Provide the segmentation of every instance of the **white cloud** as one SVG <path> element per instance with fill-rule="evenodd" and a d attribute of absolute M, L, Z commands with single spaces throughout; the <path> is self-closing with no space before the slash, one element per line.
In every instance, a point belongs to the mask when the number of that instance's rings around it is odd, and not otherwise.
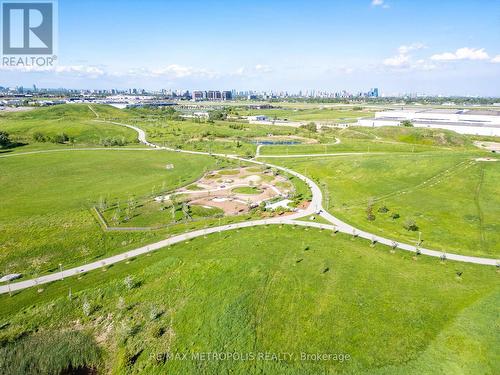
<path fill-rule="evenodd" d="M 425 71 L 437 69 L 436 68 L 438 67 L 436 65 L 432 63 L 427 60 L 423 59 L 418 59 L 412 66 L 413 69 L 422 70 L 427 70 Z"/>
<path fill-rule="evenodd" d="M 264 73 L 268 73 L 272 71 L 271 67 L 268 65 L 257 64 L 254 68 L 256 72 Z"/>
<path fill-rule="evenodd" d="M 195 68 L 176 64 L 172 64 L 158 69 L 154 69 L 151 71 L 153 75 L 160 76 L 166 76 L 172 78 L 200 77 L 201 78 L 214 78 L 217 74 L 214 72 L 204 69 Z"/>
<path fill-rule="evenodd" d="M 412 51 L 419 50 L 425 48 L 424 44 L 420 42 L 416 42 L 408 45 L 401 45 L 398 49 L 398 55 L 384 59 L 383 62 L 384 65 L 390 67 L 402 68 L 406 68 L 410 67 L 412 63 L 411 58 L 412 57 L 408 54 Z"/>
<path fill-rule="evenodd" d="M 354 68 L 350 67 L 342 66 L 338 69 L 342 74 L 352 74 L 354 72 Z"/>
<path fill-rule="evenodd" d="M 384 0 L 372 0 L 371 5 L 374 7 L 381 7 L 386 9 L 390 7 L 389 6 L 388 4 L 385 4 Z"/>
<path fill-rule="evenodd" d="M 387 66 L 394 67 L 403 67 L 408 66 L 410 61 L 410 57 L 408 55 L 404 54 L 400 54 L 398 55 L 384 59 L 383 64 Z"/>
<path fill-rule="evenodd" d="M 477 49 L 465 47 L 457 49 L 455 52 L 445 52 L 440 54 L 436 54 L 431 56 L 431 60 L 438 61 L 446 61 L 469 60 L 484 60 L 489 59 L 489 55 L 487 53 L 484 49 L 485 48 Z"/>
<path fill-rule="evenodd" d="M 399 53 L 405 55 L 403 54 L 407 54 L 412 51 L 422 49 L 426 47 L 423 43 L 418 42 L 407 45 L 403 45 L 398 48 Z"/>
<path fill-rule="evenodd" d="M 53 71 L 57 73 L 63 73 L 76 75 L 82 77 L 97 78 L 106 74 L 103 70 L 97 67 L 93 66 L 76 65 L 72 66 L 60 66 L 58 65 L 54 67 Z"/>
<path fill-rule="evenodd" d="M 0 67 L 0 71 L 1 70 L 24 73 L 28 73 L 53 72 L 51 73 L 70 75 L 81 77 L 93 78 L 97 78 L 102 76 L 106 74 L 106 72 L 100 68 L 95 66 L 75 65 L 66 65 L 44 66 L 28 66 L 18 65 L 16 66 L 4 66 Z"/>
<path fill-rule="evenodd" d="M 401 70 L 431 70 L 436 68 L 436 65 L 424 59 L 413 60 L 412 55 L 410 55 L 410 52 L 422 49 L 427 47 L 423 43 L 417 42 L 407 45 L 401 45 L 398 49 L 398 54 L 392 57 L 387 58 L 383 60 L 383 65 L 390 68 Z"/>
<path fill-rule="evenodd" d="M 500 63 L 500 55 L 496 55 L 495 57 L 491 59 L 491 62 L 496 63 Z"/>
<path fill-rule="evenodd" d="M 154 78 L 161 77 L 175 80 L 176 79 L 190 78 L 211 79 L 219 77 L 217 73 L 204 68 L 197 68 L 175 64 L 172 64 L 157 68 L 133 68 L 124 73 L 114 73 L 111 75 L 120 76 L 126 76 L 139 77 Z"/>
<path fill-rule="evenodd" d="M 260 75 L 272 72 L 272 67 L 268 65 L 262 64 L 257 64 L 254 66 L 249 68 L 245 66 L 243 66 L 239 67 L 234 73 L 230 74 L 234 76 L 249 77 L 253 77 L 260 76 Z"/>

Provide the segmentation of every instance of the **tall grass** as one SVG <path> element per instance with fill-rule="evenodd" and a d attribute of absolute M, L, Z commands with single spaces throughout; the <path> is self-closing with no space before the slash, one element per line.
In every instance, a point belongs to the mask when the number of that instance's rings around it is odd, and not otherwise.
<path fill-rule="evenodd" d="M 78 369 L 92 374 L 101 363 L 102 352 L 92 337 L 86 333 L 74 331 L 68 331 L 66 332 L 51 332 L 37 333 L 31 336 L 19 339 L 17 342 L 11 343 L 0 349 L 0 373 L 10 375 L 49 374 L 73 373 L 71 372 Z"/>

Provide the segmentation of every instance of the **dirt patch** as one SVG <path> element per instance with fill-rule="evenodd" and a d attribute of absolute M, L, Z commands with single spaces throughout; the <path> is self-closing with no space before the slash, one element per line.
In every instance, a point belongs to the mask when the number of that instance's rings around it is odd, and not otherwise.
<path fill-rule="evenodd" d="M 247 167 L 238 169 L 219 171 L 213 171 L 209 172 L 194 184 L 192 184 L 187 188 L 182 188 L 175 191 L 168 195 L 154 198 L 156 201 L 169 200 L 173 198 L 178 199 L 182 198 L 190 205 L 198 205 L 208 207 L 214 207 L 222 209 L 225 215 L 236 215 L 247 212 L 252 208 L 256 207 L 262 202 L 279 197 L 289 197 L 293 191 L 293 185 L 288 183 L 288 179 L 280 175 L 274 176 L 270 170 L 256 170 L 255 167 Z M 244 187 L 253 187 L 257 189 L 255 194 L 251 194 L 234 191 L 235 189 Z M 199 187 L 199 190 L 191 190 L 193 185 Z M 215 179 L 214 176 L 218 176 L 222 179 Z"/>

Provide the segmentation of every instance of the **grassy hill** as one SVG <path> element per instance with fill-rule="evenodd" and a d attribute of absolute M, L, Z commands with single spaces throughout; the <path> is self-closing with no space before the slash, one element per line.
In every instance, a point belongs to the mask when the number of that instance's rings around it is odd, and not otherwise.
<path fill-rule="evenodd" d="M 43 108 L 36 108 L 28 111 L 0 114 L 0 129 L 9 133 L 13 141 L 28 144 L 42 143 L 52 147 L 56 144 L 87 145 L 106 145 L 105 141 L 114 140 L 121 145 L 137 143 L 137 134 L 133 130 L 118 126 L 93 121 L 97 118 L 87 105 L 70 104 Z M 108 106 L 101 106 L 101 111 L 105 107 L 109 112 Z"/>
<path fill-rule="evenodd" d="M 457 133 L 449 130 L 441 129 L 422 128 L 410 127 L 380 127 L 374 128 L 358 127 L 354 127 L 347 130 L 363 133 L 386 140 L 391 140 L 404 143 L 452 147 L 471 146 L 472 142 L 469 136 Z"/>
<path fill-rule="evenodd" d="M 117 373 L 196 373 L 217 374 L 229 372 L 237 374 L 316 374 L 320 373 L 373 374 L 498 373 L 498 333 L 494 330 L 496 307 L 500 299 L 498 276 L 494 268 L 450 262 L 424 257 L 414 258 L 407 252 L 391 253 L 386 246 L 370 247 L 367 241 L 329 232 L 284 226 L 241 230 L 192 240 L 110 268 L 45 286 L 41 292 L 31 289 L 14 295 L 0 297 L 0 314 L 3 324 L 0 337 L 5 346 L 2 356 L 5 367 L 15 368 L 6 352 L 16 350 L 19 357 L 28 352 L 34 369 L 51 362 L 53 357 L 71 360 L 40 342 L 40 337 L 71 331 L 88 337 L 79 356 L 88 358 L 88 365 L 98 363 L 100 369 Z M 197 360 L 190 354 L 199 353 L 290 353 L 291 357 L 280 360 Z M 327 353 L 338 355 L 336 360 L 300 360 L 301 353 Z M 168 354 L 187 353 L 187 359 L 166 360 Z M 62 341 L 74 346 L 79 337 L 62 337 Z M 24 340 L 31 338 L 40 345 L 34 347 Z M 102 350 L 99 362 L 94 356 Z"/>

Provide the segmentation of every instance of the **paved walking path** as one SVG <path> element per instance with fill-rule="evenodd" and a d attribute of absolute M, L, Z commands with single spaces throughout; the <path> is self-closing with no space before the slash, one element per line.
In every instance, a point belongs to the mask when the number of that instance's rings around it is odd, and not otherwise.
<path fill-rule="evenodd" d="M 260 149 L 261 149 L 263 145 L 261 144 L 259 144 L 256 149 L 256 153 L 255 157 L 258 158 L 260 155 Z"/>
<path fill-rule="evenodd" d="M 202 229 L 183 234 L 177 235 L 161 241 L 97 261 L 52 274 L 0 286 L 0 294 L 16 291 L 62 279 L 66 277 L 73 276 L 100 268 L 140 255 L 166 247 L 173 244 L 208 234 L 241 228 L 245 228 L 254 226 L 284 224 L 305 226 L 338 231 L 396 248 L 412 252 L 417 252 L 417 247 L 412 245 L 397 242 L 374 234 L 359 230 L 335 217 L 322 208 L 322 192 L 316 183 L 307 177 L 287 168 L 258 161 L 243 158 L 235 155 L 219 154 L 195 151 L 180 150 L 159 146 L 147 141 L 145 132 L 136 126 L 115 122 L 107 122 L 137 130 L 139 141 L 153 148 L 190 154 L 211 155 L 272 167 L 292 175 L 304 181 L 312 191 L 312 199 L 307 209 L 293 214 L 269 219 L 249 221 Z M 446 253 L 419 247 L 418 251 L 422 254 L 430 256 L 463 262 L 494 266 L 499 264 L 499 260 Z M 332 224 L 324 224 L 295 220 L 310 215 L 316 213 Z"/>
<path fill-rule="evenodd" d="M 141 147 L 143 148 L 135 147 L 126 148 L 124 147 L 105 147 L 83 148 L 71 148 L 67 148 L 55 149 L 42 150 L 14 153 L 4 154 L 6 155 L 0 154 L 0 158 L 12 157 L 19 156 L 35 154 L 52 153 L 56 152 L 77 151 L 108 151 L 106 150 L 113 151 L 155 151 L 156 149 Z"/>

